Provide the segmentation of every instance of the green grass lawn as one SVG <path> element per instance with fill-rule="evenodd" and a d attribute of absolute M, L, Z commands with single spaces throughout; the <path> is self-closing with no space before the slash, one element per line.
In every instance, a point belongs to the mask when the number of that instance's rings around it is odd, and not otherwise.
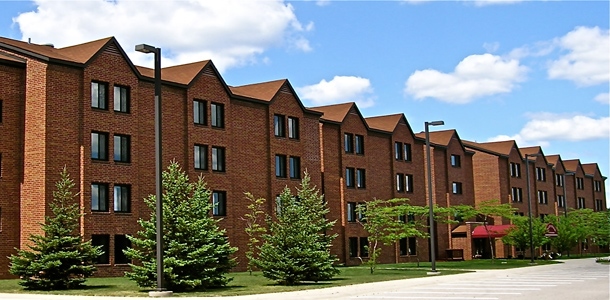
<path fill-rule="evenodd" d="M 251 276 L 246 272 L 238 272 L 229 274 L 234 279 L 227 287 L 202 291 L 183 293 L 175 293 L 176 296 L 186 296 L 190 297 L 205 296 L 225 296 L 270 293 L 330 287 L 373 282 L 413 278 L 429 276 L 425 274 L 430 270 L 430 262 L 421 262 L 418 267 L 416 263 L 389 264 L 378 265 L 375 273 L 371 275 L 368 267 L 364 266 L 352 267 L 340 267 L 341 273 L 331 281 L 315 283 L 305 283 L 295 286 L 281 286 L 263 277 L 260 272 L 254 272 Z M 29 293 L 102 296 L 135 296 L 148 297 L 147 290 L 139 288 L 134 282 L 122 277 L 113 278 L 90 278 L 87 282 L 87 287 L 76 290 L 54 291 L 44 292 L 23 290 L 16 280 L 0 280 L 0 292 L 9 293 Z M 466 272 L 465 270 L 488 269 L 503 269 L 529 266 L 529 260 L 519 260 L 515 259 L 505 260 L 497 259 L 493 261 L 482 259 L 478 260 L 455 262 L 437 262 L 436 266 L 441 272 L 441 276 Z M 537 261 L 538 264 L 558 263 L 554 261 Z"/>

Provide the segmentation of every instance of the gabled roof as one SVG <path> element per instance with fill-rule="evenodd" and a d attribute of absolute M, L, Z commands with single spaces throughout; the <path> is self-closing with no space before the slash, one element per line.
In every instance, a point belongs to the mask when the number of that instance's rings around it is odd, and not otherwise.
<path fill-rule="evenodd" d="M 270 102 L 284 85 L 288 81 L 285 79 L 281 79 L 279 80 L 252 84 L 234 87 L 230 87 L 231 92 L 235 95 L 257 99 Z"/>
<path fill-rule="evenodd" d="M 564 160 L 563 163 L 566 171 L 571 172 L 576 172 L 579 166 L 580 165 L 582 169 L 582 166 L 579 159 L 573 159 L 571 160 Z"/>
<path fill-rule="evenodd" d="M 536 160 L 535 154 L 536 155 L 540 155 L 538 156 L 542 157 L 545 162 L 545 164 L 549 165 L 549 163 L 546 159 L 543 152 L 541 147 L 539 146 L 533 146 L 531 147 L 527 147 L 519 148 L 520 151 L 524 158 L 529 155 L 530 160 L 531 159 Z"/>
<path fill-rule="evenodd" d="M 15 63 L 19 63 L 22 64 L 26 62 L 26 60 L 9 54 L 7 53 L 0 52 L 0 60 L 3 60 Z"/>
<path fill-rule="evenodd" d="M 582 167 L 585 173 L 585 174 L 594 176 L 596 172 L 597 173 L 601 175 L 598 164 L 596 163 L 588 163 L 586 164 L 582 164 Z"/>
<path fill-rule="evenodd" d="M 366 121 L 370 128 L 388 132 L 393 132 L 402 118 L 404 117 L 404 114 L 394 114 L 390 115 L 371 117 L 365 118 Z"/>
<path fill-rule="evenodd" d="M 505 157 L 509 157 L 512 150 L 514 147 L 518 152 L 521 158 L 523 156 L 521 153 L 514 140 L 509 140 L 505 141 L 489 142 L 480 143 L 469 141 L 463 141 L 464 145 L 470 148 L 485 152 L 491 154 Z"/>
<path fill-rule="evenodd" d="M 430 139 L 430 143 L 435 146 L 448 147 L 453 137 L 455 136 L 459 142 L 461 147 L 464 152 L 475 153 L 466 149 L 464 144 L 459 136 L 459 135 L 455 129 L 448 129 L 450 130 L 434 131 L 429 132 Z M 425 132 L 421 132 L 414 135 L 417 137 L 425 140 Z"/>
<path fill-rule="evenodd" d="M 53 59 L 67 61 L 72 61 L 71 58 L 60 53 L 59 50 L 49 45 L 42 45 L 29 43 L 2 37 L 0 37 L 0 48 L 6 48 L 20 53 L 26 55 L 35 57 L 46 60 Z"/>
<path fill-rule="evenodd" d="M 89 42 L 82 44 L 57 49 L 61 54 L 70 58 L 74 62 L 85 64 L 96 54 L 110 42 L 115 40 L 112 36 L 98 40 Z"/>
<path fill-rule="evenodd" d="M 210 62 L 209 60 L 202 61 L 186 64 L 162 68 L 161 73 L 161 78 L 163 81 L 172 82 L 184 85 L 189 85 L 201 72 Z M 144 67 L 140 66 L 135 66 L 142 76 L 147 77 L 154 78 L 154 69 Z"/>
<path fill-rule="evenodd" d="M 560 156 L 561 155 L 556 154 L 554 155 L 546 155 L 545 157 L 548 163 L 552 165 L 553 165 L 553 169 L 556 169 L 557 165 L 560 163 L 565 172 L 566 169 Z"/>
<path fill-rule="evenodd" d="M 315 111 L 323 113 L 321 120 L 326 121 L 337 123 L 342 123 L 352 107 L 355 107 L 362 120 L 364 124 L 368 127 L 368 125 L 360 113 L 357 107 L 354 102 L 348 102 L 346 103 L 336 104 L 332 105 L 315 107 L 311 107 L 308 109 Z"/>

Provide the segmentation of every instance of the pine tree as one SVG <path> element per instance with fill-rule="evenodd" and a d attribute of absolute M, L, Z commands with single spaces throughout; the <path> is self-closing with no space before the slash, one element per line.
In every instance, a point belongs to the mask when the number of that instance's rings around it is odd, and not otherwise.
<path fill-rule="evenodd" d="M 18 283 L 28 289 L 45 290 L 52 290 L 77 288 L 83 285 L 87 277 L 91 276 L 96 269 L 92 263 L 102 252 L 99 248 L 91 245 L 90 241 L 84 242 L 78 230 L 79 226 L 79 219 L 82 215 L 78 204 L 74 202 L 75 195 L 72 191 L 75 185 L 64 166 L 61 174 L 61 178 L 56 184 L 56 189 L 53 193 L 53 200 L 49 205 L 53 215 L 45 216 L 45 223 L 41 225 L 45 235 L 33 235 L 28 239 L 32 242 L 28 250 L 19 250 L 17 254 L 10 257 L 10 273 L 19 276 L 22 281 Z"/>
<path fill-rule="evenodd" d="M 224 286 L 232 280 L 225 276 L 235 264 L 235 260 L 231 256 L 238 249 L 230 246 L 225 234 L 225 230 L 219 229 L 217 222 L 211 215 L 212 205 L 210 199 L 211 192 L 201 177 L 194 183 L 190 183 L 187 175 L 176 162 L 172 162 L 166 171 L 162 175 L 164 192 L 163 197 L 164 281 L 168 289 L 175 291 L 182 291 Z M 157 278 L 156 259 L 156 197 L 152 195 L 144 200 L 152 212 L 149 220 L 140 219 L 139 223 L 142 228 L 137 237 L 127 236 L 134 246 L 124 251 L 127 257 L 139 261 L 141 265 L 131 264 L 132 272 L 127 272 L 126 276 L 137 283 L 141 287 L 155 287 Z"/>
<path fill-rule="evenodd" d="M 258 258 L 253 260 L 257 267 L 262 270 L 264 276 L 281 284 L 288 285 L 293 285 L 303 281 L 318 281 L 331 279 L 340 272 L 332 264 L 338 259 L 329 253 L 331 244 L 336 235 L 329 235 L 325 232 L 330 230 L 336 221 L 326 221 L 325 216 L 329 211 L 322 197 L 315 188 L 310 186 L 310 177 L 306 172 L 296 196 L 292 195 L 290 189 L 285 188 L 279 197 L 277 205 L 278 209 L 275 220 L 268 215 L 268 233 L 262 235 L 263 243 L 259 248 L 260 252 Z"/>

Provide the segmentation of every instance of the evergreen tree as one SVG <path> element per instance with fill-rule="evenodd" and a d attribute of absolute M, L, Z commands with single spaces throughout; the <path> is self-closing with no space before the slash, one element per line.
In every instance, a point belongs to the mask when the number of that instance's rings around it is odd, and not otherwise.
<path fill-rule="evenodd" d="M 238 249 L 229 245 L 224 230 L 219 229 L 217 222 L 211 215 L 212 205 L 210 199 L 211 193 L 201 177 L 194 183 L 190 183 L 187 175 L 176 162 L 172 162 L 166 171 L 162 175 L 164 192 L 163 197 L 163 232 L 164 246 L 163 250 L 164 276 L 165 287 L 174 291 L 181 291 L 224 286 L 233 279 L 225 276 L 235 264 L 235 260 L 231 256 Z M 155 287 L 157 278 L 156 245 L 156 197 L 152 195 L 144 200 L 152 212 L 149 220 L 142 219 L 138 221 L 142 228 L 137 237 L 127 236 L 134 246 L 124 251 L 128 258 L 139 261 L 142 265 L 130 264 L 133 272 L 127 272 L 126 276 L 137 283 L 141 287 Z"/>
<path fill-rule="evenodd" d="M 277 200 L 277 211 L 275 220 L 268 215 L 268 233 L 262 235 L 263 243 L 259 248 L 259 257 L 253 260 L 257 267 L 262 270 L 264 276 L 281 284 L 288 285 L 293 285 L 303 281 L 317 281 L 330 279 L 340 272 L 332 264 L 338 259 L 329 253 L 331 244 L 336 235 L 327 235 L 326 231 L 330 230 L 336 221 L 327 221 L 324 216 L 329 213 L 323 198 L 314 187 L 310 187 L 310 177 L 306 172 L 296 196 L 292 195 L 290 189 L 285 188 Z"/>
<path fill-rule="evenodd" d="M 96 269 L 92 262 L 102 253 L 100 249 L 91 245 L 90 241 L 84 242 L 79 232 L 79 220 L 82 215 L 78 204 L 73 200 L 76 196 L 72 191 L 75 185 L 64 166 L 61 174 L 61 178 L 56 184 L 56 189 L 53 193 L 53 200 L 49 205 L 53 215 L 45 216 L 45 223 L 41 225 L 45 235 L 33 235 L 28 239 L 32 242 L 28 250 L 23 249 L 18 251 L 17 255 L 11 255 L 10 260 L 11 264 L 9 270 L 11 274 L 19 276 L 22 281 L 18 283 L 28 289 L 45 290 L 72 289 L 83 285 L 87 277 L 91 276 Z"/>

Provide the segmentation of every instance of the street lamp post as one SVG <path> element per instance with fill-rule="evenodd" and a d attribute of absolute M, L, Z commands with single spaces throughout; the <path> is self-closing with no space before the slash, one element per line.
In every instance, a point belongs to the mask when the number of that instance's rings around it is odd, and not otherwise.
<path fill-rule="evenodd" d="M 568 213 L 567 208 L 567 204 L 566 185 L 566 176 L 571 176 L 576 174 L 573 172 L 565 172 L 562 176 L 563 180 L 562 184 L 563 190 L 563 198 L 564 204 L 563 202 L 564 208 L 564 216 L 567 217 L 567 213 Z"/>
<path fill-rule="evenodd" d="M 528 209 L 529 219 L 529 232 L 530 250 L 530 254 L 531 258 L 530 263 L 534 265 L 534 255 L 533 236 L 532 213 L 532 208 L 530 186 L 530 178 L 529 161 L 529 157 L 536 157 L 539 155 L 537 154 L 526 154 L 525 157 L 526 172 L 527 188 Z"/>
<path fill-rule="evenodd" d="M 428 187 L 429 209 L 430 238 L 431 267 L 431 274 L 438 274 L 436 269 L 435 236 L 435 232 L 433 212 L 433 200 L 431 166 L 431 153 L 429 133 L 429 126 L 439 126 L 444 125 L 444 121 L 435 121 L 431 122 L 425 122 L 425 134 L 427 162 L 427 171 Z"/>
<path fill-rule="evenodd" d="M 170 291 L 165 291 L 163 279 L 163 245 L 162 194 L 162 158 L 161 105 L 161 49 L 156 47 L 145 44 L 140 44 L 135 46 L 135 51 L 146 53 L 154 53 L 154 88 L 155 96 L 154 100 L 155 108 L 154 124 L 155 130 L 155 175 L 156 197 L 156 240 L 157 278 L 157 293 L 151 292 L 150 296 L 168 296 L 173 293 Z"/>

